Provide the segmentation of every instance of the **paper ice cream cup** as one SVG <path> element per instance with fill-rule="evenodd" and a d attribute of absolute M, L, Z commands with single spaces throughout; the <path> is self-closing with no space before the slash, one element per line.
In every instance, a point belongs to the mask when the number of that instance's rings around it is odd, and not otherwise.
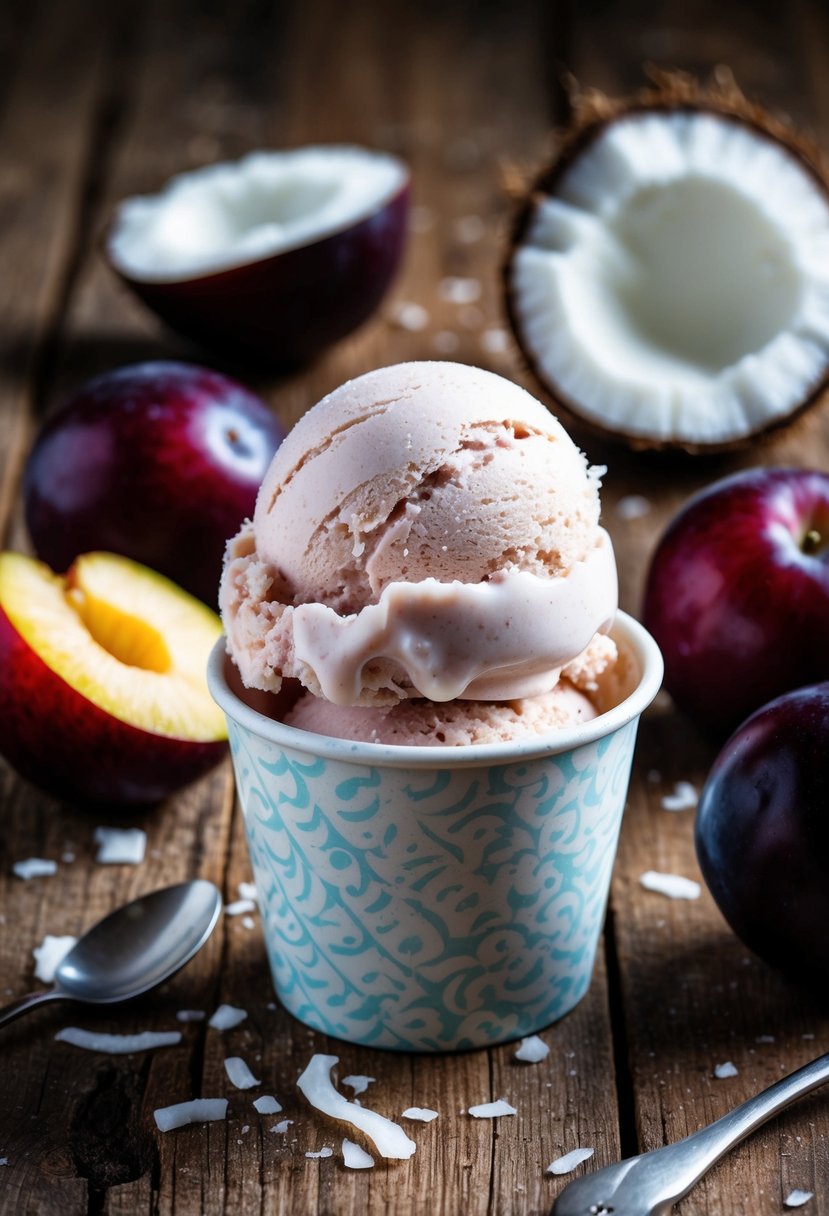
<path fill-rule="evenodd" d="M 449 747 L 392 746 L 335 739 L 290 727 L 259 710 L 266 701 L 243 690 L 221 641 L 212 652 L 208 676 L 212 694 L 227 716 L 233 761 L 262 915 L 267 952 L 278 999 L 298 1020 L 326 1034 L 357 1044 L 411 1051 L 435 1052 L 493 1045 L 539 1031 L 571 1010 L 588 990 L 605 911 L 640 715 L 659 690 L 663 665 L 657 645 L 639 623 L 620 612 L 612 632 L 621 653 L 613 684 L 602 691 L 610 706 L 596 718 L 543 736 L 506 743 Z"/>

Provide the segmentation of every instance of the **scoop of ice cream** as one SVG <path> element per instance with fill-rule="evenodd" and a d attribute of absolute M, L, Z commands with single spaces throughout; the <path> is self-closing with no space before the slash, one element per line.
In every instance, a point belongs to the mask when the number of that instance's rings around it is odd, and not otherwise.
<path fill-rule="evenodd" d="M 462 700 L 440 703 L 417 699 L 401 701 L 392 706 L 337 706 L 306 692 L 284 719 L 287 724 L 322 735 L 356 741 L 407 746 L 463 746 L 515 741 L 548 733 L 596 717 L 597 711 L 589 699 L 567 682 L 559 682 L 553 690 L 539 696 L 498 703 L 472 700 Z"/>
<path fill-rule="evenodd" d="M 599 470 L 591 469 L 559 423 L 523 389 L 492 373 L 453 363 L 408 363 L 372 372 L 337 388 L 304 416 L 279 448 L 260 490 L 254 517 L 229 544 L 220 596 L 229 649 L 247 686 L 278 692 L 283 676 L 296 676 L 310 691 L 338 704 L 391 704 L 405 697 L 506 699 L 538 694 L 555 686 L 562 668 L 577 657 L 588 684 L 605 666 L 613 644 L 593 636 L 611 626 L 617 595 L 615 564 L 608 536 L 599 526 Z"/>

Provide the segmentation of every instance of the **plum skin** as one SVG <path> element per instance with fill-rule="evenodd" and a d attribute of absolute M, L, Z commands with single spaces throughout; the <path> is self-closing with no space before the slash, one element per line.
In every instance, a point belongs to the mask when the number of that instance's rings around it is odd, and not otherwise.
<path fill-rule="evenodd" d="M 76 390 L 44 424 L 29 455 L 24 471 L 22 490 L 26 523 L 36 554 L 53 569 L 63 573 L 81 553 L 102 550 L 121 554 L 162 573 L 212 607 L 216 603 L 225 543 L 252 511 L 260 482 L 285 431 L 265 404 L 243 385 L 206 367 L 171 361 L 160 361 L 122 367 L 89 381 Z"/>
<path fill-rule="evenodd" d="M 724 745 L 708 776 L 698 806 L 695 835 L 698 860 L 707 885 L 727 922 L 746 946 L 777 969 L 812 987 L 829 991 L 829 841 L 829 681 L 784 694 L 749 717 Z"/>
<path fill-rule="evenodd" d="M 685 504 L 666 529 L 652 557 L 646 583 L 642 620 L 661 648 L 665 661 L 665 686 L 676 704 L 705 732 L 721 742 L 753 711 L 787 690 L 829 679 L 829 651 L 824 643 L 829 624 L 829 474 L 813 469 L 763 467 L 742 471 L 712 484 Z M 813 549 L 809 537 L 818 536 Z"/>

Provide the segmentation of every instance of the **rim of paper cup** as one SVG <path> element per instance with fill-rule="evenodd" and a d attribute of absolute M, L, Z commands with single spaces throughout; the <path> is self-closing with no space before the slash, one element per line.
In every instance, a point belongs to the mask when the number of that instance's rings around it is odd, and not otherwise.
<path fill-rule="evenodd" d="M 636 687 L 624 700 L 591 720 L 524 739 L 465 745 L 397 745 L 341 739 L 304 730 L 273 719 L 246 705 L 228 685 L 225 672 L 227 659 L 226 638 L 219 638 L 212 651 L 208 663 L 208 683 L 212 696 L 230 720 L 256 736 L 277 745 L 325 759 L 400 768 L 460 768 L 512 763 L 565 753 L 614 733 L 641 715 L 660 690 L 663 672 L 663 659 L 656 642 L 642 625 L 626 613 L 617 612 L 611 632 L 632 649 L 641 667 L 641 677 Z"/>

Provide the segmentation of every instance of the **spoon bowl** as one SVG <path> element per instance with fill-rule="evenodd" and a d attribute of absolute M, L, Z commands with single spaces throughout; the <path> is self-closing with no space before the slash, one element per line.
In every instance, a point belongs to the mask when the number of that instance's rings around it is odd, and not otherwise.
<path fill-rule="evenodd" d="M 0 1027 L 38 1004 L 59 999 L 76 1000 L 93 1004 L 106 1004 L 125 1001 L 143 994 L 163 983 L 189 962 L 209 938 L 221 914 L 222 902 L 220 893 L 213 883 L 203 880 L 193 880 L 151 892 L 117 909 L 87 931 L 64 957 L 56 969 L 54 988 L 25 997 L 0 1011 Z"/>

